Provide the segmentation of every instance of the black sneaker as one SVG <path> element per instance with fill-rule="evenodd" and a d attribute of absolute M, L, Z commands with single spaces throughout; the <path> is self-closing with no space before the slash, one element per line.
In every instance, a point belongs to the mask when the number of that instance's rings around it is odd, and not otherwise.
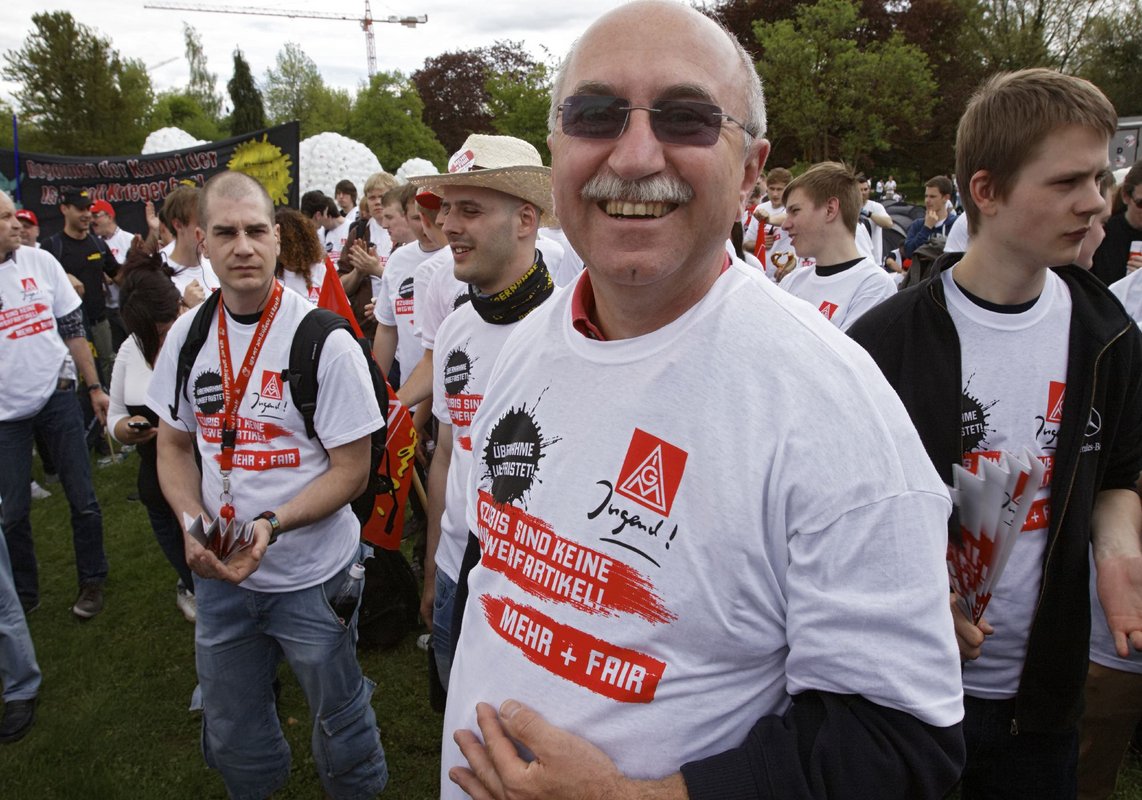
<path fill-rule="evenodd" d="M 15 742 L 23 738 L 30 730 L 34 722 L 36 698 L 26 700 L 13 700 L 5 703 L 3 717 L 0 721 L 0 743 L 8 743 Z"/>
<path fill-rule="evenodd" d="M 81 585 L 79 596 L 72 608 L 72 613 L 82 619 L 90 619 L 102 611 L 104 603 L 102 584 L 97 582 L 88 582 Z"/>

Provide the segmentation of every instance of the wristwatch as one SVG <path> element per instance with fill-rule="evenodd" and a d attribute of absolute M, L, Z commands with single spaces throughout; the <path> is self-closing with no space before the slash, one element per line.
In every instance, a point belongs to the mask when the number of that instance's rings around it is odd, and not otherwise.
<path fill-rule="evenodd" d="M 275 513 L 271 511 L 265 511 L 256 516 L 255 519 L 263 519 L 269 522 L 271 529 L 271 534 L 267 546 L 273 544 L 278 538 L 282 532 L 280 523 Z"/>
<path fill-rule="evenodd" d="M 96 383 L 89 384 L 85 387 L 90 394 L 98 390 L 103 390 L 103 387 L 101 383 L 96 382 Z"/>

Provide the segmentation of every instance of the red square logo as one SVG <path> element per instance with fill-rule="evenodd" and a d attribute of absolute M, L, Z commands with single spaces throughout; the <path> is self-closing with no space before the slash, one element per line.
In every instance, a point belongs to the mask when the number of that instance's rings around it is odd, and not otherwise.
<path fill-rule="evenodd" d="M 831 320 L 833 316 L 838 309 L 838 305 L 824 300 L 819 307 L 819 311 L 828 319 Z"/>
<path fill-rule="evenodd" d="M 616 489 L 618 493 L 643 506 L 664 516 L 668 516 L 683 474 L 688 453 L 675 446 L 636 428 L 633 435 L 620 472 Z"/>
<path fill-rule="evenodd" d="M 267 370 L 263 370 L 261 389 L 261 398 L 267 400 L 281 400 L 283 397 L 283 390 L 281 374 L 277 372 Z"/>
<path fill-rule="evenodd" d="M 1046 417 L 1046 421 L 1050 423 L 1061 423 L 1062 419 L 1063 407 L 1066 384 L 1062 382 L 1051 381 L 1049 384 L 1049 393 Z"/>
<path fill-rule="evenodd" d="M 29 277 L 27 278 L 21 279 L 22 291 L 27 294 L 38 292 L 38 287 L 34 279 Z"/>

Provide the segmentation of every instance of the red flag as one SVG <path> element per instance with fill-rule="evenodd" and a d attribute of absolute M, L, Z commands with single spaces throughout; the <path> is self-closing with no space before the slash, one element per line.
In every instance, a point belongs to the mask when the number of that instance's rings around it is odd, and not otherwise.
<path fill-rule="evenodd" d="M 362 538 L 382 548 L 393 550 L 399 549 L 403 529 L 404 513 L 414 473 L 416 434 L 408 409 L 403 406 L 386 380 L 388 398 L 387 421 L 387 456 L 378 468 L 378 472 L 384 472 L 392 480 L 394 492 L 378 494 L 374 503 L 374 512 L 362 528 Z M 363 335 L 356 321 L 349 301 L 332 260 L 327 255 L 325 276 L 319 293 L 318 306 L 335 312 L 348 320 L 359 339 Z"/>

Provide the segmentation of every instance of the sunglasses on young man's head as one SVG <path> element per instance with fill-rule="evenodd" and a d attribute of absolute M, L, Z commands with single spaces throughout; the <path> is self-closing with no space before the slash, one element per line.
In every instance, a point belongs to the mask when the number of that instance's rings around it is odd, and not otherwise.
<path fill-rule="evenodd" d="M 731 121 L 749 132 L 745 124 L 725 113 L 716 105 L 697 101 L 681 100 L 661 100 L 651 107 L 632 106 L 627 99 L 602 95 L 575 95 L 566 98 L 559 108 L 562 115 L 562 129 L 565 134 L 576 138 L 599 139 L 617 139 L 625 130 L 632 110 L 646 110 L 650 115 L 651 128 L 658 141 L 667 144 L 698 146 L 711 146 L 717 142 L 723 120 Z"/>

